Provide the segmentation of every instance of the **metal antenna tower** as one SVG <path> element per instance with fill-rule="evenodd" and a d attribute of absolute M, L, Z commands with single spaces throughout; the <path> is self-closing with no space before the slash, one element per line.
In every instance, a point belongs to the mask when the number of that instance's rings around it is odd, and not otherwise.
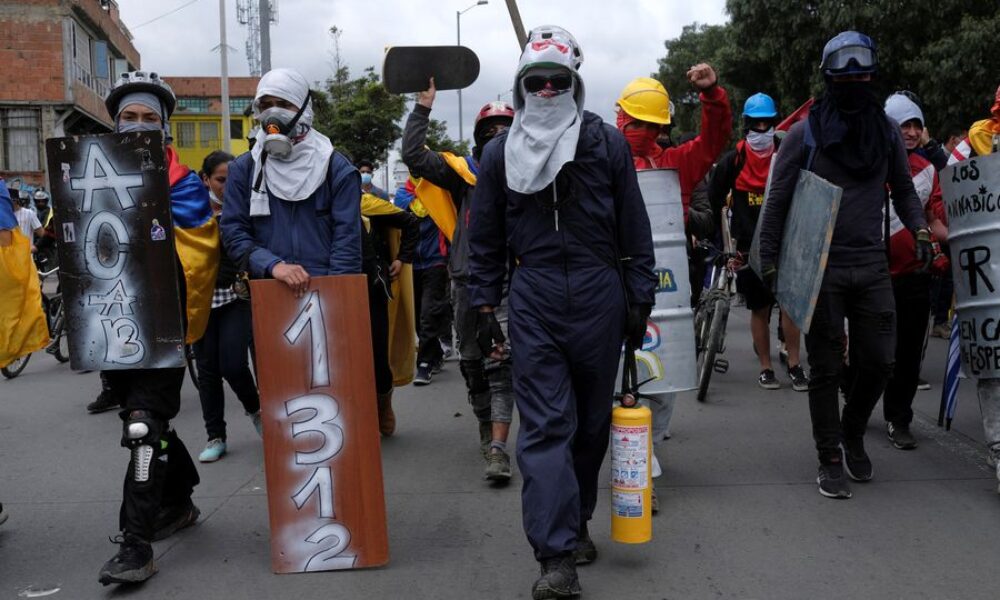
<path fill-rule="evenodd" d="M 278 17 L 278 0 L 269 0 L 266 4 L 258 0 L 236 0 L 238 22 L 247 27 L 246 53 L 250 75 L 258 77 L 262 75 L 262 65 L 270 68 L 270 42 L 269 29 L 270 23 L 277 23 Z M 268 17 L 264 24 L 261 19 L 261 10 L 262 6 L 267 9 Z M 262 32 L 264 41 L 262 44 Z"/>

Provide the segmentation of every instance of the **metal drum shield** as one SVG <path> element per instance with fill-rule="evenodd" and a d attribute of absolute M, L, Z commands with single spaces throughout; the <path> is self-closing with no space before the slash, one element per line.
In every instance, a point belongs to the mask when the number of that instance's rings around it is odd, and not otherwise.
<path fill-rule="evenodd" d="M 696 359 L 693 318 L 690 302 L 691 294 L 681 191 L 677 171 L 665 169 L 653 169 L 638 171 L 638 180 L 651 225 L 655 259 L 655 273 L 657 277 L 656 300 L 647 325 L 647 330 L 642 349 L 635 352 L 638 368 L 637 381 L 644 384 L 640 390 L 646 394 L 664 393 L 690 390 L 696 388 Z"/>
<path fill-rule="evenodd" d="M 78 370 L 106 370 L 181 367 L 185 365 L 184 331 L 163 135 L 161 131 L 48 139 L 46 145 L 60 266 L 59 279 L 64 300 L 71 368 Z"/>
<path fill-rule="evenodd" d="M 778 258 L 776 298 L 779 304 L 803 333 L 808 333 L 823 279 L 842 194 L 842 188 L 838 187 L 809 171 L 801 170 L 785 221 Z M 768 209 L 767 194 L 770 190 L 768 186 L 751 249 L 751 266 L 762 279 L 759 250 L 760 226 Z"/>
<path fill-rule="evenodd" d="M 940 175 L 943 197 L 947 210 L 952 271 L 954 280 L 962 365 L 967 375 L 981 379 L 1000 378 L 1000 153 L 973 158 L 947 167 Z"/>

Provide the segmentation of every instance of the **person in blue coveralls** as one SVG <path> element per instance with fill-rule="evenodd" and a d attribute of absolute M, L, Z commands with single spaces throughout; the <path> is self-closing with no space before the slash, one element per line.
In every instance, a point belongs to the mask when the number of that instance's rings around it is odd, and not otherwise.
<path fill-rule="evenodd" d="M 312 127 L 313 113 L 308 82 L 299 72 L 289 69 L 273 69 L 261 78 L 252 106 L 254 116 L 261 124 L 253 149 L 230 163 L 225 192 L 226 208 L 221 220 L 223 240 L 227 253 L 240 265 L 245 265 L 253 278 L 273 277 L 289 286 L 298 298 L 308 290 L 310 278 L 316 276 L 361 273 L 362 261 L 360 200 L 361 180 L 359 173 L 345 157 L 334 150 L 331 141 Z"/>
<path fill-rule="evenodd" d="M 559 27 L 545 26 L 532 31 L 520 58 L 513 89 L 515 117 L 509 130 L 496 136 L 484 149 L 469 222 L 470 304 L 478 310 L 477 337 L 485 355 L 496 355 L 503 349 L 504 335 L 492 311 L 500 302 L 510 269 L 509 332 L 513 348 L 513 379 L 520 424 L 516 458 L 524 480 L 522 491 L 523 526 L 542 570 L 531 591 L 534 599 L 570 597 L 581 593 L 575 565 L 593 561 L 598 553 L 586 527 L 596 505 L 599 471 L 608 445 L 614 387 L 623 338 L 640 345 L 654 300 L 656 281 L 651 232 L 628 145 L 619 131 L 584 109 L 584 84 L 577 72 L 583 55 L 574 37 Z"/>

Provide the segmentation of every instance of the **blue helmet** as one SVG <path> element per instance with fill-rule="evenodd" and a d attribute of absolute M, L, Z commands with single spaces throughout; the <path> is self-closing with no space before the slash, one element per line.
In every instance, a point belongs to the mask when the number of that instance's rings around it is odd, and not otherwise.
<path fill-rule="evenodd" d="M 775 119 L 779 115 L 775 104 L 772 98 L 766 94 L 762 93 L 756 93 L 748 98 L 745 103 L 743 109 L 743 117 L 753 119 Z"/>
<path fill-rule="evenodd" d="M 875 74 L 878 70 L 878 55 L 876 46 L 872 39 L 862 33 L 855 31 L 843 31 L 829 41 L 824 48 L 820 69 L 825 76 L 831 76 L 847 74 Z"/>

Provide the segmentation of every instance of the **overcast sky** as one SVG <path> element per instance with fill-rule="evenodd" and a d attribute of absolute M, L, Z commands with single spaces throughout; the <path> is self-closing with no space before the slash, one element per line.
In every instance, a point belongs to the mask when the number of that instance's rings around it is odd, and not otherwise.
<path fill-rule="evenodd" d="M 324 81 L 332 71 L 332 42 L 327 30 L 336 25 L 341 31 L 341 59 L 356 75 L 370 65 L 380 70 L 383 51 L 386 45 L 443 45 L 456 43 L 456 12 L 475 4 L 475 0 L 274 0 L 278 7 L 278 23 L 271 26 L 272 67 L 295 67 L 311 80 Z M 584 63 L 580 71 L 587 88 L 586 108 L 613 121 L 613 104 L 623 85 L 633 78 L 657 71 L 657 59 L 665 55 L 664 40 L 678 36 L 683 26 L 692 23 L 720 23 L 725 21 L 724 0 L 519 0 L 518 5 L 526 28 L 544 24 L 560 25 L 574 34 L 583 49 Z M 188 0 L 170 0 L 154 3 L 143 0 L 118 0 L 124 22 L 132 30 L 143 68 L 165 75 L 219 76 L 219 55 L 211 49 L 219 44 L 219 0 L 200 0 L 150 24 L 144 23 L 185 4 Z M 461 16 L 462 43 L 476 52 L 482 64 L 479 80 L 463 92 L 465 137 L 471 139 L 471 124 L 478 107 L 500 94 L 507 102 L 519 51 L 504 0 L 489 0 L 489 4 L 473 8 Z M 235 0 L 226 0 L 228 45 L 236 49 L 230 53 L 230 75 L 249 74 L 245 53 L 246 29 L 237 22 Z M 448 122 L 451 137 L 458 138 L 457 94 L 453 92 L 440 92 L 432 116 Z"/>

